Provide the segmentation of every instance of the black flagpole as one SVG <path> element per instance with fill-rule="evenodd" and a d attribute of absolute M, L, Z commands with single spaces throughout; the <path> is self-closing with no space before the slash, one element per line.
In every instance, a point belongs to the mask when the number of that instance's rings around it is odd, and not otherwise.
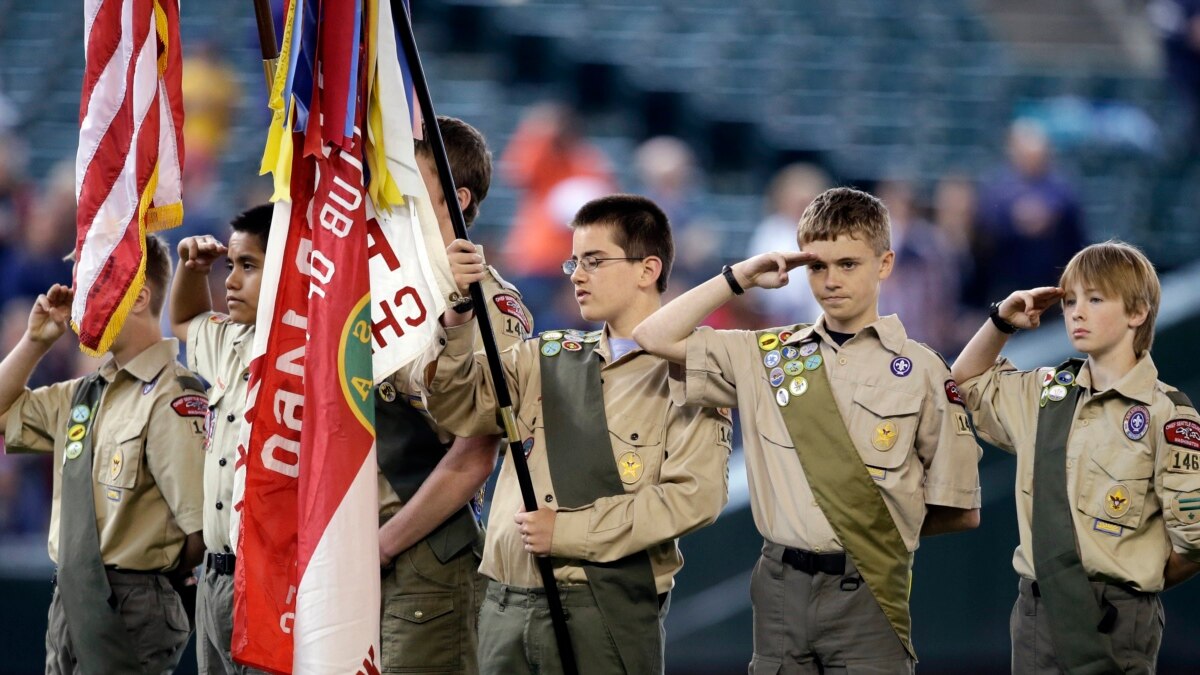
<path fill-rule="evenodd" d="M 424 119 L 426 140 L 432 149 L 456 238 L 469 239 L 463 214 L 458 204 L 457 194 L 444 145 L 407 12 L 402 0 L 390 0 L 393 17 L 411 73 L 417 99 Z M 539 507 L 516 424 L 506 378 L 500 360 L 483 291 L 479 283 L 473 282 L 469 289 L 492 378 L 499 410 L 509 445 L 509 459 L 513 462 L 526 511 L 535 512 Z M 551 557 L 539 556 L 535 558 L 545 591 L 564 673 L 568 675 L 577 675 L 578 669 L 554 575 Z"/>

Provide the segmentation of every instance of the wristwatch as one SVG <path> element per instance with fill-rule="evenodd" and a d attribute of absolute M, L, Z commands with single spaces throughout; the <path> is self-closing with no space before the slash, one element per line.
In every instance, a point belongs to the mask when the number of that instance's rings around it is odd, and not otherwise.
<path fill-rule="evenodd" d="M 732 292 L 736 295 L 742 295 L 745 291 L 743 287 L 737 281 L 730 265 L 725 265 L 722 269 L 722 274 L 725 278 Z"/>
<path fill-rule="evenodd" d="M 466 314 L 474 309 L 474 304 L 473 300 L 470 296 L 466 296 L 464 300 L 452 306 L 452 309 L 459 314 Z"/>
<path fill-rule="evenodd" d="M 1000 317 L 999 313 L 1001 302 L 993 302 L 989 309 L 989 318 L 995 327 L 1004 334 L 1012 335 L 1020 329 L 1016 326 Z"/>

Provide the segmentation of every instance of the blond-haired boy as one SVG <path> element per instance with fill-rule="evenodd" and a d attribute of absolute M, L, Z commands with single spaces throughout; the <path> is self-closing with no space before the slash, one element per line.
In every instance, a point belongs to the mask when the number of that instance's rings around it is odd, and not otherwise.
<path fill-rule="evenodd" d="M 644 349 L 686 368 L 681 394 L 688 404 L 740 407 L 752 512 L 765 543 L 750 586 L 754 611 L 754 653 L 749 672 L 813 672 L 841 668 L 876 673 L 909 673 L 913 666 L 908 595 L 912 556 L 922 536 L 977 527 L 980 498 L 977 468 L 979 450 L 945 362 L 932 350 L 909 339 L 896 316 L 878 317 L 879 286 L 891 274 L 890 226 L 886 209 L 872 194 L 836 187 L 821 194 L 806 210 L 797 229 L 800 251 L 763 254 L 738 263 L 652 314 L 633 333 Z M 701 319 L 747 287 L 778 288 L 787 284 L 790 270 L 807 264 L 809 286 L 824 312 L 817 323 L 755 331 L 695 330 Z"/>
<path fill-rule="evenodd" d="M 1160 381 L 1150 353 L 1161 292 L 1155 269 L 1142 253 L 1128 244 L 1112 241 L 1086 247 L 1072 258 L 1056 286 L 1019 291 L 993 306 L 990 318 L 963 351 L 953 368 L 981 438 L 1017 455 L 1016 500 L 1020 541 L 1012 562 L 1020 577 L 1019 596 L 1010 621 L 1013 673 L 1154 673 L 1163 628 L 1158 592 L 1200 572 L 1200 419 L 1186 395 Z M 1061 299 L 1070 342 L 1087 357 L 1032 371 L 1018 371 L 1008 360 L 996 359 L 1011 332 L 1039 326 L 1042 314 Z"/>

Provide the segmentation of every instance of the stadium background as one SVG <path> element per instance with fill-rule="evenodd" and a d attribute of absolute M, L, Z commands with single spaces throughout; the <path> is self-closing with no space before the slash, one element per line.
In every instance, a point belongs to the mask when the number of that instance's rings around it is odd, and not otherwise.
<path fill-rule="evenodd" d="M 894 214 L 905 213 L 909 288 L 929 288 L 930 293 L 891 293 L 912 331 L 953 357 L 989 302 L 1018 281 L 1054 282 L 1056 257 L 1073 228 L 1084 242 L 1120 236 L 1146 249 L 1163 274 L 1166 289 L 1154 356 L 1164 379 L 1200 397 L 1200 363 L 1193 357 L 1200 320 L 1200 230 L 1196 115 L 1200 76 L 1200 30 L 1186 24 L 1197 3 L 1180 0 L 1007 0 L 748 0 L 737 2 L 706 0 L 426 0 L 414 2 L 417 35 L 438 113 L 462 117 L 485 132 L 500 164 L 473 235 L 528 294 L 540 328 L 578 325 L 570 300 L 557 297 L 563 282 L 531 266 L 506 244 L 518 215 L 543 206 L 554 217 L 593 192 L 612 187 L 649 194 L 669 205 L 681 251 L 674 291 L 745 255 L 779 201 L 764 197 L 778 169 L 800 162 L 807 174 L 883 192 Z M 74 158 L 82 63 L 80 2 L 0 0 L 0 338 L 7 353 L 23 329 L 30 296 L 70 271 L 56 261 L 72 237 L 71 171 L 60 162 Z M 185 228 L 168 236 L 215 230 L 246 205 L 264 199 L 268 181 L 254 177 L 268 115 L 250 3 L 244 0 L 183 2 L 182 21 L 189 128 Z M 1014 460 L 987 447 L 982 461 L 983 525 L 974 532 L 925 540 L 917 559 L 913 589 L 915 640 L 924 673 L 1008 672 L 1008 618 L 1017 586 L 1010 559 L 1017 537 L 1012 500 Z M 749 572 L 761 543 L 750 516 L 741 461 L 734 455 L 730 505 L 715 525 L 683 539 L 685 558 L 668 622 L 669 673 L 743 673 L 750 654 Z M 1 457 L 0 467 L 0 635 L 0 673 L 40 673 L 51 566 L 45 554 L 49 470 L 44 459 Z M 1052 147 L 1052 189 L 1028 192 L 1049 212 L 1014 254 L 1001 222 L 989 214 L 1013 183 L 1008 134 L 1016 121 Z M 519 179 L 520 147 L 548 119 L 580 133 L 565 135 L 585 165 L 563 189 L 539 196 Z M 1160 673 L 1200 673 L 1200 581 L 1164 594 L 1167 616 Z M 1071 354 L 1058 321 L 1015 339 L 1009 352 L 1021 367 L 1056 363 Z M 726 327 L 773 321 L 781 309 L 751 297 L 712 320 Z M 95 366 L 64 345 L 38 374 L 46 382 Z M 189 653 L 180 672 L 195 668 Z"/>

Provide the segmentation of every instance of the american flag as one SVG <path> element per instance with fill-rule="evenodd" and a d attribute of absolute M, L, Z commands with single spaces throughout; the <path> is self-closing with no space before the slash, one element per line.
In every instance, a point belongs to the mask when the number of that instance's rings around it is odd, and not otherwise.
<path fill-rule="evenodd" d="M 145 234 L 179 225 L 182 221 L 181 174 L 183 164 L 181 70 L 178 11 L 178 0 L 86 0 L 84 7 L 86 65 L 80 105 L 80 138 L 76 160 L 77 224 L 72 322 L 84 351 L 97 355 L 109 349 L 145 280 Z"/>

